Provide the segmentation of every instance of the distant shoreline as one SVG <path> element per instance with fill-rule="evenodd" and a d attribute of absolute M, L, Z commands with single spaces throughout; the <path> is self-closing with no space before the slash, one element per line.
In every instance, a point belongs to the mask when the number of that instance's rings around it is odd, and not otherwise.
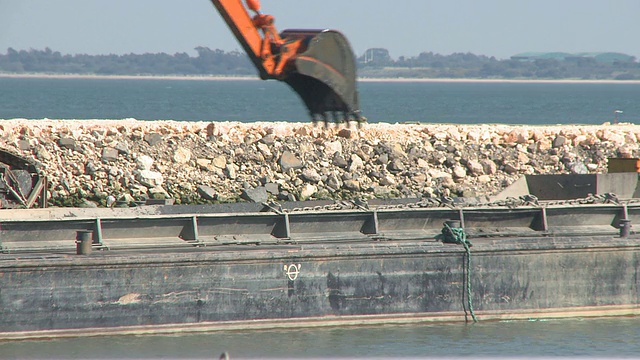
<path fill-rule="evenodd" d="M 100 79 L 123 80 L 178 80 L 217 81 L 259 81 L 261 78 L 250 76 L 226 76 L 222 75 L 198 76 L 165 75 L 98 75 L 76 74 L 52 74 L 30 73 L 21 74 L 13 73 L 0 73 L 0 78 L 30 78 L 53 79 Z M 600 80 L 564 79 L 488 79 L 466 78 L 371 78 L 363 77 L 358 79 L 359 82 L 385 82 L 408 83 L 414 82 L 437 83 L 565 83 L 588 84 L 640 84 L 640 80 L 616 80 L 612 79 Z"/>

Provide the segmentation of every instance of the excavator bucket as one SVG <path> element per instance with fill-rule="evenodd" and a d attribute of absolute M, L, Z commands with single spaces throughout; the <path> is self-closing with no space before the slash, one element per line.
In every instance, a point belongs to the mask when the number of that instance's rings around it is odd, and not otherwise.
<path fill-rule="evenodd" d="M 303 44 L 285 67 L 282 80 L 297 92 L 307 107 L 314 121 L 323 121 L 327 124 L 332 118 L 336 123 L 354 120 L 360 123 L 367 120 L 360 114 L 358 94 L 356 83 L 356 70 L 355 57 L 348 41 L 340 32 L 332 30 L 286 30 L 281 34 L 282 40 L 303 38 Z"/>

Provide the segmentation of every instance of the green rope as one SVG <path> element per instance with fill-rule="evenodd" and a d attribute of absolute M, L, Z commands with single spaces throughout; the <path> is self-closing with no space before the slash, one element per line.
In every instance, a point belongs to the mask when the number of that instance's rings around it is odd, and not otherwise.
<path fill-rule="evenodd" d="M 466 278 L 467 304 L 474 323 L 477 322 L 472 303 L 471 274 L 471 255 L 470 248 L 472 245 L 470 241 L 466 239 L 466 234 L 463 228 L 452 228 L 449 224 L 445 222 L 445 226 L 442 230 L 443 239 L 442 241 L 446 243 L 462 244 L 466 252 L 466 259 L 464 271 L 466 271 Z"/>

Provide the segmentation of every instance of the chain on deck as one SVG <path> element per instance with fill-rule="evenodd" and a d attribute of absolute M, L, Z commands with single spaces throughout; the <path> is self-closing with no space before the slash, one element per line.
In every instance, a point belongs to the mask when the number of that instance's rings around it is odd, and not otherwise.
<path fill-rule="evenodd" d="M 572 205 L 605 204 L 627 205 L 640 203 L 640 199 L 619 199 L 615 193 L 606 193 L 604 194 L 590 194 L 584 198 L 561 200 L 540 201 L 535 195 L 525 195 L 517 197 L 507 197 L 506 199 L 487 202 L 472 202 L 456 201 L 453 197 L 431 198 L 425 198 L 415 202 L 407 203 L 380 205 L 375 206 L 375 210 L 394 210 L 428 208 L 450 208 L 452 209 L 474 207 L 488 207 L 492 208 L 499 207 L 515 208 L 522 207 L 535 207 L 542 208 L 552 206 Z M 371 211 L 372 208 L 365 199 L 354 199 L 352 200 L 337 200 L 332 204 L 284 209 L 280 203 L 272 201 L 262 204 L 277 214 L 299 212 L 353 210 Z"/>

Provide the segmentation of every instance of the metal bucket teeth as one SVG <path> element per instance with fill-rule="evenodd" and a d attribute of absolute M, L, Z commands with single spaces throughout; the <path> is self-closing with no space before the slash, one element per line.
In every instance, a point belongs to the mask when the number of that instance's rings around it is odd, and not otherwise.
<path fill-rule="evenodd" d="M 354 54 L 348 41 L 341 33 L 331 30 L 316 31 L 310 30 L 288 30 L 282 33 L 282 38 L 293 37 L 305 37 L 306 48 L 295 56 L 287 67 L 288 74 L 283 80 L 288 84 L 299 94 L 309 111 L 313 119 L 323 119 L 326 123 L 332 116 L 336 122 L 354 121 L 363 122 L 364 118 L 360 114 L 359 102 L 356 81 L 356 67 Z"/>

